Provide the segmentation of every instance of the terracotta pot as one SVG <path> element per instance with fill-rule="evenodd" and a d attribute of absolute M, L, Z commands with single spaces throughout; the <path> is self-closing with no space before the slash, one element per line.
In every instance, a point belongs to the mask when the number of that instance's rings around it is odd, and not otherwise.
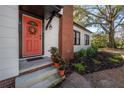
<path fill-rule="evenodd" d="M 54 63 L 54 67 L 59 68 L 60 66 L 60 64 L 58 63 Z"/>
<path fill-rule="evenodd" d="M 60 76 L 64 76 L 65 74 L 65 70 L 59 70 L 58 72 Z"/>

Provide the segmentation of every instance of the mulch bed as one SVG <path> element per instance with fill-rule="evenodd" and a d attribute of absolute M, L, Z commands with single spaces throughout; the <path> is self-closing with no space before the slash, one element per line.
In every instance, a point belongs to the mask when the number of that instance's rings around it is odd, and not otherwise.
<path fill-rule="evenodd" d="M 77 59 L 74 59 L 72 62 L 72 64 L 76 64 L 82 62 L 84 62 L 85 63 L 87 67 L 86 68 L 85 73 L 81 73 L 83 74 L 90 73 L 102 70 L 114 68 L 119 67 L 123 65 L 124 65 L 124 60 L 122 59 L 118 62 L 116 62 L 114 63 L 109 60 L 109 57 L 113 56 L 112 55 L 112 53 L 105 52 L 101 51 L 103 52 L 98 52 L 97 54 L 92 57 L 81 57 Z M 98 60 L 96 62 L 98 63 L 95 63 L 94 64 L 93 59 Z M 74 71 L 73 67 L 72 68 Z"/>

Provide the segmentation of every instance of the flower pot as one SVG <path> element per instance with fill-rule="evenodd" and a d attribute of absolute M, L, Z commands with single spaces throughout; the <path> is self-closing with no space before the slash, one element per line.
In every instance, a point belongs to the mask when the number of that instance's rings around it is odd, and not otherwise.
<path fill-rule="evenodd" d="M 58 63 L 54 63 L 54 67 L 59 68 L 60 66 L 60 64 Z"/>
<path fill-rule="evenodd" d="M 64 76 L 65 74 L 65 70 L 59 70 L 58 72 L 60 76 Z"/>

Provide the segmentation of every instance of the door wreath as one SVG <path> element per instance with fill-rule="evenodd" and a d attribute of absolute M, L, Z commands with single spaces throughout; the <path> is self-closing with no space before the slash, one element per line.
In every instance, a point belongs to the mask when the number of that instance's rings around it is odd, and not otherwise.
<path fill-rule="evenodd" d="M 29 21 L 28 23 L 30 26 L 28 28 L 29 33 L 35 35 L 38 31 L 39 30 L 35 27 L 39 26 L 33 21 Z"/>
<path fill-rule="evenodd" d="M 29 26 L 28 30 L 30 34 L 32 34 L 34 35 L 38 32 L 37 28 L 36 28 L 33 26 Z"/>

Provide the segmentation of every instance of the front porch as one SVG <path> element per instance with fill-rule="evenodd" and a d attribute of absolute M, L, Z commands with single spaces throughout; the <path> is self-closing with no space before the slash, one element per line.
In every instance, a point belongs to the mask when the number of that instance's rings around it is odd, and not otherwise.
<path fill-rule="evenodd" d="M 36 88 L 40 87 L 38 88 L 48 87 L 52 87 L 59 83 L 60 82 L 65 78 L 60 76 L 59 77 L 58 71 L 55 67 L 54 68 L 52 64 L 54 63 L 50 60 L 52 59 L 48 57 L 44 57 L 44 58 L 35 59 L 34 61 L 34 59 L 30 60 L 32 59 L 28 60 L 30 59 L 21 60 L 19 65 L 19 69 L 20 75 L 17 77 L 16 78 L 15 87 L 19 88 L 23 88 L 21 87 L 26 88 L 24 87 L 28 88 L 30 87 L 31 89 L 31 87 L 35 88 L 36 86 Z"/>
<path fill-rule="evenodd" d="M 21 28 L 19 32 L 19 48 L 20 46 L 19 53 L 19 76 L 16 77 L 15 86 L 15 87 L 19 88 L 24 87 L 51 87 L 55 85 L 63 79 L 65 77 L 60 77 L 58 73 L 58 70 L 52 66 L 53 63 L 50 57 L 50 53 L 47 51 L 53 46 L 58 47 L 58 35 L 56 35 L 59 31 L 59 23 L 58 10 L 59 12 L 61 8 L 58 6 L 43 6 L 41 5 L 37 6 L 21 5 L 23 6 L 19 6 L 20 18 L 20 22 L 19 27 Z M 29 33 L 28 29 L 31 28 L 33 33 L 37 28 L 37 32 L 35 34 Z M 49 26 L 53 25 L 51 26 L 56 25 L 51 29 L 55 31 L 53 32 L 54 31 L 49 31 Z M 55 22 L 58 22 L 58 24 L 53 23 Z M 51 40 L 51 43 L 48 41 Z M 30 21 L 30 25 L 29 23 Z M 56 45 L 55 43 L 56 41 Z M 55 38 L 52 38 L 53 37 Z"/>
<path fill-rule="evenodd" d="M 41 69 L 45 67 L 50 66 L 54 63 L 52 62 L 50 57 L 46 57 L 42 58 L 41 57 L 38 59 L 30 59 L 20 60 L 19 65 L 19 73 L 22 74 L 30 72 L 33 72 L 39 69 Z"/>

